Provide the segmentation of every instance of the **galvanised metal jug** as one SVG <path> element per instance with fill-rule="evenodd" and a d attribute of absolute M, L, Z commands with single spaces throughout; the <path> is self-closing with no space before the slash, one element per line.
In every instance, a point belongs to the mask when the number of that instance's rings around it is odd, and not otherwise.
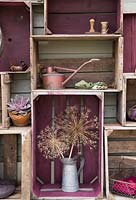
<path fill-rule="evenodd" d="M 79 190 L 78 175 L 79 175 L 81 170 L 83 169 L 84 163 L 84 158 L 82 158 L 79 170 L 77 172 L 77 165 L 76 167 L 77 159 L 73 158 L 65 158 L 63 159 L 62 160 L 63 165 L 62 180 L 62 191 L 67 192 L 75 192 Z"/>

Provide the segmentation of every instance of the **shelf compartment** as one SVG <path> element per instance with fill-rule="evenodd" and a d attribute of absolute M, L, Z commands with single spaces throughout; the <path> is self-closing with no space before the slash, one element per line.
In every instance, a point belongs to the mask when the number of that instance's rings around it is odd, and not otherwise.
<path fill-rule="evenodd" d="M 125 75 L 124 73 L 123 84 L 123 91 L 120 95 L 119 102 L 120 102 L 119 107 L 119 119 L 120 123 L 124 126 L 136 126 L 136 122 L 128 119 L 127 112 L 128 107 L 130 107 L 136 104 L 135 88 L 136 86 L 136 77 L 135 73 L 126 73 Z"/>
<path fill-rule="evenodd" d="M 120 33 L 121 32 L 123 21 L 123 15 L 122 0 L 109 0 L 111 1 L 106 0 L 98 1 L 99 0 L 94 0 L 90 2 L 89 0 L 85 0 L 84 2 L 81 0 L 78 1 L 74 0 L 64 1 L 66 0 L 45 0 L 45 27 L 48 27 L 50 31 L 54 34 L 84 34 L 84 33 L 89 31 L 90 27 L 89 26 L 89 20 L 92 18 L 96 20 L 95 29 L 98 32 L 100 32 L 100 22 L 103 21 L 108 21 L 109 23 L 109 33 L 113 33 L 119 29 L 120 29 Z M 58 5 L 59 2 L 59 7 Z"/>
<path fill-rule="evenodd" d="M 31 24 L 30 30 L 31 34 L 38 35 L 44 35 L 44 3 L 37 2 L 33 2 L 33 4 L 31 1 L 30 8 L 30 18 L 31 22 L 30 26 Z"/>
<path fill-rule="evenodd" d="M 102 132 L 103 128 L 103 98 L 104 98 L 102 93 L 98 93 L 94 94 L 90 94 L 84 95 L 65 94 L 61 95 L 55 94 L 34 96 L 33 101 L 33 144 L 33 193 L 36 197 L 41 198 L 48 198 L 54 197 L 58 199 L 67 197 L 71 199 L 74 197 L 78 198 L 81 197 L 89 197 L 90 199 L 94 199 L 94 197 L 102 197 L 103 193 L 103 173 L 102 168 L 103 164 L 102 141 L 103 136 Z M 49 125 L 53 122 L 54 116 L 65 110 L 66 106 L 72 106 L 76 105 L 79 107 L 86 106 L 91 109 L 92 113 L 97 115 L 99 120 L 100 125 L 99 130 L 99 142 L 97 150 L 90 151 L 86 145 L 84 148 L 85 165 L 83 171 L 83 176 L 81 173 L 81 181 L 83 178 L 83 183 L 81 182 L 82 188 L 83 186 L 83 191 L 79 191 L 74 193 L 66 193 L 61 191 L 61 173 L 62 167 L 61 163 L 59 159 L 55 159 L 54 163 L 54 167 L 51 171 L 51 162 L 48 158 L 46 161 L 37 148 L 37 137 L 40 131 L 48 125 Z M 94 184 L 90 185 L 90 181 L 97 176 L 99 177 Z M 54 180 L 54 182 L 51 181 Z"/>
<path fill-rule="evenodd" d="M 136 60 L 135 56 L 136 52 L 136 14 L 125 14 L 124 17 L 124 69 L 124 73 L 134 73 L 136 70 Z M 135 6 L 134 7 L 135 9 Z"/>
<path fill-rule="evenodd" d="M 134 164 L 136 161 L 136 148 L 135 144 L 136 138 L 136 128 L 134 127 L 124 127 L 118 124 L 114 124 L 108 125 L 108 124 L 104 126 L 105 154 L 105 171 L 106 195 L 107 199 L 125 199 L 123 197 L 116 195 L 115 195 L 111 193 L 109 185 L 110 185 L 109 180 L 110 176 L 115 174 L 119 171 L 119 167 L 121 160 L 123 160 L 123 164 L 120 166 L 122 167 L 121 169 L 125 170 L 125 174 L 131 175 L 135 176 L 136 175 L 135 164 Z M 126 199 L 130 199 L 132 198 L 128 198 Z"/>
<path fill-rule="evenodd" d="M 29 68 L 30 64 L 30 46 L 29 42 L 30 32 L 30 16 L 29 9 L 26 5 L 25 3 L 17 2 L 11 3 L 13 2 L 0 2 L 0 21 L 3 39 L 2 38 L 3 43 L 1 52 L 0 67 L 0 72 L 10 71 L 10 66 L 13 65 L 20 65 L 20 61 L 24 61 Z"/>
<path fill-rule="evenodd" d="M 68 41 L 56 35 L 56 39 L 52 36 L 43 37 L 35 36 L 31 39 L 31 53 L 32 75 L 32 90 L 41 89 L 42 87 L 42 81 L 40 77 L 40 71 L 42 67 L 53 66 L 60 66 L 64 68 L 71 68 L 75 69 L 79 66 L 86 61 L 90 60 L 92 58 L 100 58 L 100 61 L 87 65 L 80 71 L 66 84 L 66 88 L 74 88 L 75 83 L 81 80 L 84 80 L 88 82 L 94 82 L 103 81 L 107 83 L 109 87 L 108 89 L 122 90 L 122 83 L 123 61 L 122 63 L 123 55 L 123 38 L 118 36 L 115 38 L 113 37 L 108 40 L 97 40 L 97 36 L 94 41 L 92 36 L 88 36 L 80 40 L 80 36 L 70 36 Z M 71 74 L 63 70 L 59 70 L 59 72 L 65 74 L 66 78 Z"/>
<path fill-rule="evenodd" d="M 30 200 L 30 154 L 31 134 L 31 128 L 29 127 L 23 128 L 13 127 L 6 130 L 0 130 L 0 142 L 1 146 L 0 163 L 0 169 L 1 173 L 0 174 L 0 178 L 3 180 L 7 180 L 14 181 L 16 185 L 16 189 L 15 193 L 7 198 L 5 199 L 22 200 Z M 19 154 L 17 145 L 18 146 L 19 145 L 18 140 L 18 136 L 21 136 L 21 168 L 20 166 L 20 162 L 18 165 L 18 160 L 17 158 Z"/>

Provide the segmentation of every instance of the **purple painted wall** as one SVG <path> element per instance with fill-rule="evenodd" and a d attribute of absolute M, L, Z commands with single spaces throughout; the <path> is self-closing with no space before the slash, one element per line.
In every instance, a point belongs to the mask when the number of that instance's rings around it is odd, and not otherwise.
<path fill-rule="evenodd" d="M 124 72 L 135 72 L 136 68 L 136 14 L 125 14 L 124 17 Z"/>
<path fill-rule="evenodd" d="M 61 188 L 61 180 L 62 166 L 60 160 L 58 159 L 55 160 L 55 185 L 51 185 L 50 182 L 50 160 L 47 160 L 43 158 L 43 157 L 38 150 L 37 147 L 36 140 L 37 142 L 37 135 L 39 134 L 40 130 L 47 126 L 45 125 L 51 124 L 52 109 L 52 105 L 54 105 L 54 110 L 55 114 L 57 114 L 64 110 L 66 107 L 66 103 L 69 105 L 76 105 L 80 107 L 81 103 L 81 96 L 64 96 L 66 95 L 60 96 L 52 96 L 48 95 L 48 96 L 44 95 L 46 96 L 42 96 L 38 97 L 38 99 L 34 101 L 34 105 L 33 138 L 33 191 L 37 196 L 44 197 L 53 196 L 57 197 L 58 196 L 62 197 L 63 196 L 67 196 L 67 193 L 61 192 L 62 191 L 56 192 L 40 192 L 40 188 L 53 188 L 51 187 L 57 188 Z M 101 156 L 100 145 L 99 145 L 97 150 L 90 151 L 88 147 L 84 147 L 84 151 L 85 163 L 83 175 L 84 181 L 83 187 L 91 187 L 90 182 L 95 176 L 99 176 L 98 180 L 96 182 L 93 186 L 95 188 L 93 192 L 78 192 L 69 194 L 69 196 L 82 196 L 86 197 L 97 196 L 101 192 L 100 190 L 101 176 L 100 178 L 101 170 L 101 162 L 100 158 Z M 95 96 L 83 96 L 82 99 L 83 105 L 85 105 L 91 109 L 93 114 L 96 114 L 99 118 L 100 121 L 100 117 L 99 112 L 100 100 Z M 44 183 L 44 185 L 39 185 L 36 180 L 37 175 Z M 101 144 L 101 142 L 102 136 L 99 135 L 100 139 L 98 144 Z M 99 134 L 101 134 L 101 130 L 99 130 Z"/>
<path fill-rule="evenodd" d="M 24 61 L 29 67 L 30 63 L 30 49 L 29 45 L 30 29 L 29 8 L 23 3 L 0 3 L 0 25 L 2 30 L 4 41 L 4 47 L 1 55 L 0 56 L 0 71 L 9 71 L 10 66 L 14 64 L 15 65 L 20 65 L 20 61 Z"/>
<path fill-rule="evenodd" d="M 54 33 L 59 34 L 83 34 L 88 31 L 89 31 L 89 22 L 90 18 L 94 18 L 96 21 L 95 27 L 96 31 L 100 31 L 101 27 L 100 22 L 103 21 L 108 21 L 109 23 L 109 33 L 113 33 L 119 28 L 118 17 L 119 13 L 120 15 L 120 11 L 118 9 L 118 5 L 121 1 L 113 0 L 101 0 L 103 1 L 95 0 L 83 0 L 85 1 L 79 0 L 68 0 L 70 1 L 59 0 L 59 7 L 58 4 L 58 0 L 48 0 L 48 26 L 50 30 Z"/>

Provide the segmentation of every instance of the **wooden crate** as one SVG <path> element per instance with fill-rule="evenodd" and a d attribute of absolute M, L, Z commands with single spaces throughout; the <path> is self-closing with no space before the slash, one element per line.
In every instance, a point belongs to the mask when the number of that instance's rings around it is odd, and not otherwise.
<path fill-rule="evenodd" d="M 44 4 L 40 2 L 36 2 L 38 3 L 31 3 L 30 8 L 30 16 L 31 34 L 36 35 L 40 35 L 44 34 L 44 23 L 45 25 L 44 20 Z"/>
<path fill-rule="evenodd" d="M 30 47 L 29 43 L 30 33 L 30 16 L 29 9 L 25 3 L 21 2 L 8 2 L 2 1 L 4 2 L 0 2 L 0 23 L 3 37 L 3 43 L 0 60 L 0 72 L 3 72 L 10 71 L 10 66 L 13 65 L 18 65 L 22 64 L 19 62 L 24 61 L 28 68 L 30 65 Z"/>
<path fill-rule="evenodd" d="M 123 30 L 124 34 L 124 70 L 122 70 L 126 73 L 134 73 L 136 70 L 136 60 L 135 56 L 136 52 L 136 11 L 135 14 L 125 14 L 124 17 L 124 32 Z M 136 2 L 133 1 L 134 6 L 136 3 Z M 132 7 L 135 9 L 135 6 Z"/>
<path fill-rule="evenodd" d="M 105 176 L 106 192 L 106 196 L 108 200 L 128 199 L 132 199 L 130 198 L 121 197 L 117 195 L 113 195 L 110 190 L 109 185 L 109 180 L 110 176 L 119 172 L 119 166 L 122 159 L 124 160 L 121 169 L 125 170 L 126 174 L 127 172 L 129 177 L 129 175 L 136 175 L 135 163 L 136 155 L 136 148 L 135 144 L 136 138 L 136 128 L 134 127 L 122 127 L 121 125 L 117 124 L 113 124 L 109 125 L 105 125 L 104 129 L 105 147 Z M 132 158 L 130 159 L 128 161 L 128 158 Z"/>
<path fill-rule="evenodd" d="M 63 67 L 76 68 L 80 66 L 83 62 L 87 61 L 92 58 L 100 58 L 100 61 L 87 65 L 80 71 L 66 84 L 66 88 L 73 88 L 76 82 L 81 81 L 79 80 L 84 80 L 88 82 L 92 82 L 103 81 L 107 83 L 109 87 L 107 91 L 117 91 L 122 89 L 122 81 L 123 63 L 122 58 L 123 60 L 123 38 L 118 35 L 109 35 L 104 36 L 98 35 L 70 35 L 42 36 L 33 36 L 31 40 L 31 54 L 32 76 L 32 90 L 43 88 L 42 83 L 40 76 L 40 71 L 43 66 L 46 69 L 47 66 L 59 66 Z M 62 69 L 59 73 L 64 73 L 67 78 L 71 74 Z"/>
<path fill-rule="evenodd" d="M 30 181 L 31 177 L 30 173 L 31 153 L 31 127 L 19 128 L 15 127 L 17 128 L 10 128 L 6 130 L 0 130 L 0 140 L 3 140 L 3 148 L 1 149 L 1 153 L 3 153 L 3 165 L 0 165 L 1 167 L 1 174 L 4 176 L 0 178 L 9 180 L 17 182 L 16 183 L 16 189 L 15 193 L 8 198 L 6 199 L 19 200 L 30 200 Z M 17 153 L 18 155 L 17 148 L 17 135 L 20 135 L 21 137 L 21 169 L 17 169 Z M 21 181 L 17 181 L 17 176 L 21 177 Z M 20 174 L 18 176 L 18 171 L 19 171 L 21 170 Z"/>
<path fill-rule="evenodd" d="M 39 198 L 54 198 L 52 199 L 69 198 L 71 199 L 76 198 L 84 198 L 95 199 L 97 196 L 102 198 L 103 194 L 103 144 L 103 127 L 103 93 L 97 92 L 87 92 L 79 91 L 81 92 L 69 91 L 63 91 L 59 90 L 57 91 L 50 91 L 42 93 L 43 92 L 34 92 L 32 96 L 33 96 L 33 125 L 32 123 L 33 131 L 33 142 L 32 140 L 33 148 L 33 178 L 32 182 L 33 184 L 33 195 Z M 100 125 L 99 130 L 99 142 L 98 149 L 94 150 L 90 152 L 86 145 L 83 149 L 85 161 L 85 165 L 83 171 L 80 175 L 80 186 L 86 190 L 84 191 L 80 191 L 72 193 L 66 193 L 61 191 L 61 187 L 62 167 L 60 159 L 55 159 L 54 163 L 52 168 L 51 160 L 44 158 L 41 154 L 37 148 L 37 137 L 41 130 L 42 129 L 51 124 L 51 122 L 56 114 L 58 114 L 64 110 L 68 106 L 72 106 L 75 105 L 81 107 L 84 105 L 91 109 L 92 113 L 97 115 L 99 120 Z M 90 181 L 98 175 L 98 178 L 94 184 L 90 185 Z M 89 191 L 91 187 L 93 188 L 93 191 Z"/>
<path fill-rule="evenodd" d="M 0 91 L 1 101 L 0 99 L 1 104 L 0 115 L 0 129 L 3 128 L 8 128 L 10 125 L 10 121 L 8 116 L 7 105 L 7 104 L 10 100 L 10 93 L 11 77 L 8 75 L 10 74 L 1 74 L 0 76 L 1 82 L 0 80 L 1 84 L 0 82 L 1 87 L 0 85 L 1 93 Z"/>
<path fill-rule="evenodd" d="M 126 73 L 125 75 L 124 73 L 123 84 L 123 91 L 124 92 L 120 93 L 119 100 L 119 107 L 118 118 L 120 123 L 124 126 L 136 126 L 136 122 L 134 121 L 129 120 L 127 115 L 127 111 L 128 107 L 129 107 L 136 104 L 136 96 L 135 92 L 136 82 L 136 75 L 133 73 Z"/>
<path fill-rule="evenodd" d="M 54 35 L 55 34 L 84 34 L 84 33 L 89 31 L 89 20 L 92 18 L 96 20 L 96 24 L 95 27 L 96 31 L 100 32 L 101 26 L 100 22 L 103 21 L 108 21 L 109 23 L 109 33 L 115 33 L 115 31 L 122 32 L 123 22 L 123 11 L 122 0 L 104 0 L 100 1 L 98 0 L 94 0 L 90 2 L 89 0 L 84 0 L 84 2 L 81 0 L 75 1 L 77 0 L 71 0 L 67 1 L 63 0 L 44 0 L 45 4 L 45 28 L 48 27 Z M 59 2 L 59 7 L 58 5 Z"/>

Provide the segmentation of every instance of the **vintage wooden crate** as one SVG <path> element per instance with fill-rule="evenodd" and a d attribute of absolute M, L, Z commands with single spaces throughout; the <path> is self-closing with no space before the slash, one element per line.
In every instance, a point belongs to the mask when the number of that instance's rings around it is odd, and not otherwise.
<path fill-rule="evenodd" d="M 81 81 L 79 80 L 84 80 L 88 82 L 92 82 L 103 81 L 107 83 L 110 91 L 117 91 L 122 89 L 122 83 L 123 61 L 122 63 L 123 55 L 123 38 L 118 35 L 110 36 L 112 35 L 102 36 L 96 35 L 88 36 L 84 35 L 80 36 L 76 35 L 66 36 L 67 35 L 59 36 L 39 36 L 33 36 L 31 43 L 31 54 L 32 76 L 32 89 L 36 89 L 43 88 L 42 83 L 40 76 L 40 72 L 43 67 L 46 69 L 47 66 L 56 66 L 74 68 L 74 69 L 80 66 L 84 62 L 89 60 L 92 58 L 100 58 L 100 61 L 87 65 L 78 73 L 67 83 L 66 88 L 73 88 L 76 82 Z M 68 77 L 71 73 L 64 71 L 66 70 L 58 71 L 64 73 Z"/>
<path fill-rule="evenodd" d="M 6 2 L 2 1 L 4 2 L 0 2 L 0 24 L 2 32 L 2 46 L 0 64 L 0 72 L 10 71 L 10 66 L 13 65 L 21 65 L 20 61 L 24 61 L 29 68 L 30 64 L 30 47 L 29 43 L 30 31 L 30 14 L 29 9 L 25 3 L 21 2 Z"/>
<path fill-rule="evenodd" d="M 30 13 L 31 19 L 30 17 L 31 24 L 30 22 L 31 28 L 30 26 L 31 30 L 31 34 L 36 35 L 41 35 L 45 33 L 44 18 L 44 3 L 42 2 L 43 3 L 37 2 L 39 3 L 31 3 L 30 8 Z"/>
<path fill-rule="evenodd" d="M 103 193 L 103 144 L 103 132 L 103 93 L 99 92 L 92 92 L 78 91 L 76 92 L 71 90 L 63 91 L 59 90 L 57 91 L 50 91 L 44 92 L 45 91 L 37 92 L 33 92 L 33 125 L 32 123 L 33 129 L 33 135 L 32 133 L 33 139 L 33 160 L 32 164 L 33 168 L 33 177 L 32 181 L 33 185 L 33 195 L 39 198 L 53 198 L 57 199 L 62 198 L 67 198 L 67 197 L 71 199 L 76 198 L 85 198 L 89 197 L 89 199 L 93 199 L 96 197 L 102 197 Z M 44 158 L 39 151 L 37 147 L 37 137 L 41 130 L 52 123 L 55 115 L 63 111 L 67 106 L 71 106 L 75 105 L 81 107 L 84 105 L 92 110 L 92 113 L 97 115 L 99 120 L 100 125 L 99 130 L 99 142 L 98 149 L 94 150 L 90 152 L 87 146 L 83 147 L 83 152 L 85 160 L 85 165 L 83 171 L 80 175 L 80 186 L 85 190 L 71 193 L 62 192 L 61 187 L 62 169 L 62 165 L 59 159 L 55 159 L 53 166 L 51 160 Z M 98 177 L 94 184 L 90 184 L 91 180 L 97 176 Z M 93 187 L 93 191 L 91 191 Z"/>
<path fill-rule="evenodd" d="M 87 0 L 84 0 L 84 2 L 81 0 L 78 1 L 74 0 L 64 1 L 66 0 L 45 0 L 45 27 L 47 27 L 51 30 L 53 34 L 84 34 L 84 33 L 89 31 L 89 20 L 92 18 L 96 20 L 96 26 L 95 24 L 96 31 L 100 32 L 101 27 L 100 22 L 103 21 L 108 21 L 109 23 L 109 33 L 113 33 L 119 29 L 120 34 L 122 32 L 123 22 L 123 10 L 122 1 L 120 0 L 101 0 L 103 1 L 95 0 L 91 1 Z"/>
<path fill-rule="evenodd" d="M 128 157 L 133 158 L 131 159 L 136 158 L 136 148 L 135 144 L 136 138 L 136 128 L 134 127 L 124 127 L 118 124 L 112 124 L 110 125 L 106 124 L 104 128 L 105 148 L 105 176 L 106 192 L 106 196 L 108 200 L 125 199 L 125 197 L 122 197 L 117 195 L 113 195 L 110 190 L 110 177 L 112 177 L 118 173 L 118 177 L 116 177 L 117 181 L 119 178 L 119 173 L 129 177 L 130 176 L 136 176 L 136 170 L 134 161 L 129 160 L 125 159 Z M 119 171 L 119 167 L 120 169 L 122 171 Z M 132 198 L 128 198 L 126 199 L 130 199 Z"/>
<path fill-rule="evenodd" d="M 124 92 L 120 93 L 119 100 L 119 107 L 118 118 L 120 123 L 124 126 L 136 126 L 136 122 L 129 119 L 127 115 L 128 108 L 129 108 L 136 104 L 135 88 L 136 86 L 136 75 L 133 73 L 126 73 L 125 75 L 124 73 L 123 84 L 123 91 Z"/>
<path fill-rule="evenodd" d="M 20 128 L 13 128 L 13 127 L 6 130 L 0 130 L 0 146 L 1 150 L 0 157 L 0 178 L 6 180 L 14 181 L 16 185 L 16 189 L 15 193 L 11 196 L 10 195 L 9 199 L 16 200 L 30 200 L 30 180 L 31 178 L 30 173 L 31 145 L 31 129 L 30 127 Z M 21 149 L 18 148 L 17 136 L 21 135 Z M 21 151 L 21 166 L 17 159 L 19 152 L 17 151 Z"/>
<path fill-rule="evenodd" d="M 124 17 L 124 70 L 122 70 L 126 73 L 132 73 L 136 71 L 136 60 L 135 56 L 136 52 L 136 14 L 125 14 Z M 135 9 L 135 6 L 134 7 Z"/>

